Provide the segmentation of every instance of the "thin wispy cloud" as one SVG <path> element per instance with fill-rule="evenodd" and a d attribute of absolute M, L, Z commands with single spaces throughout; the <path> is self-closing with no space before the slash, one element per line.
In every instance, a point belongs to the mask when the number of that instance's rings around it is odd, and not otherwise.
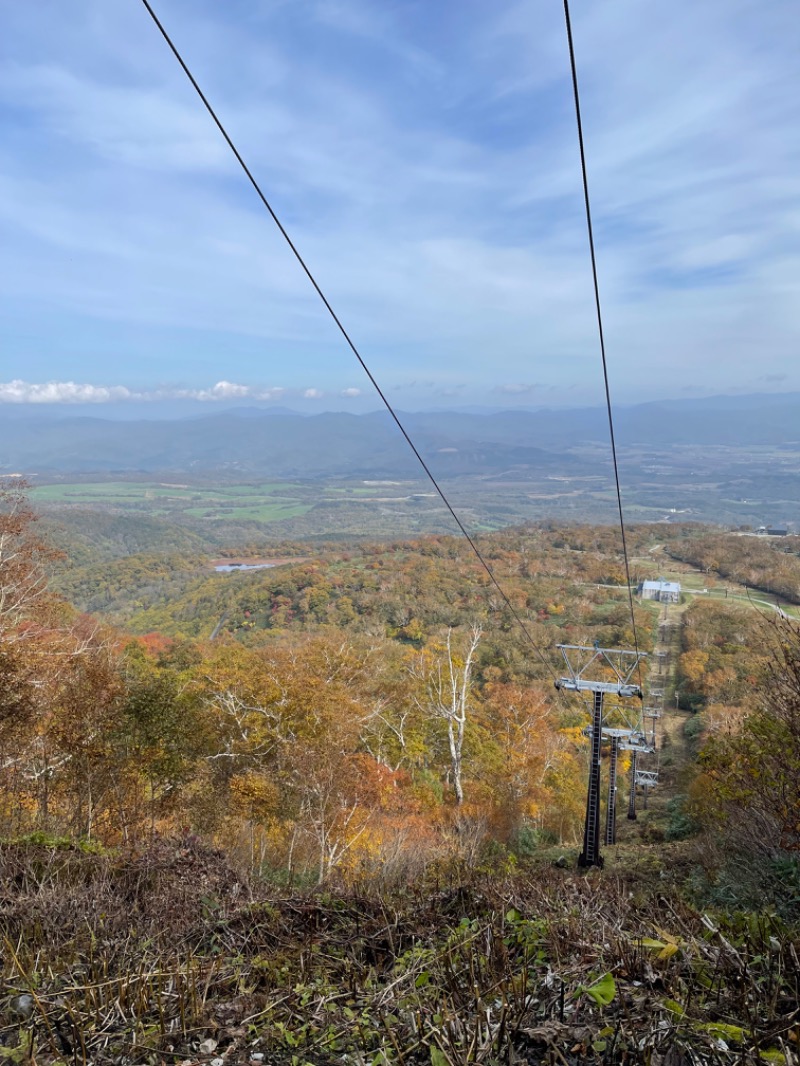
<path fill-rule="evenodd" d="M 200 0 L 161 0 L 159 11 L 343 321 L 381 381 L 417 382 L 405 394 L 421 405 L 449 392 L 475 402 L 492 390 L 512 403 L 531 401 L 530 380 L 557 395 L 599 400 L 601 387 L 564 29 L 560 10 L 543 1 L 383 6 L 359 0 L 300 0 L 292 4 L 227 6 Z M 68 402 L 69 383 L 102 381 L 110 358 L 134 395 L 157 394 L 156 380 L 181 380 L 199 397 L 222 372 L 239 382 L 281 380 L 291 395 L 329 402 L 359 399 L 343 385 L 355 369 L 350 355 L 143 11 L 89 0 L 77 12 L 54 0 L 9 8 L 0 45 L 0 268 L 4 377 L 52 382 L 63 399 L 3 402 Z M 680 393 L 687 384 L 712 392 L 746 386 L 756 359 L 765 384 L 799 389 L 800 302 L 790 279 L 800 276 L 800 241 L 796 205 L 800 192 L 800 96 L 795 92 L 800 26 L 790 0 L 759 8 L 744 0 L 677 0 L 654 33 L 651 10 L 632 0 L 612 0 L 573 13 L 612 386 L 621 400 Z"/>
<path fill-rule="evenodd" d="M 494 391 L 498 393 L 511 396 L 520 395 L 528 395 L 542 388 L 540 385 L 527 383 L 507 383 L 496 387 Z"/>

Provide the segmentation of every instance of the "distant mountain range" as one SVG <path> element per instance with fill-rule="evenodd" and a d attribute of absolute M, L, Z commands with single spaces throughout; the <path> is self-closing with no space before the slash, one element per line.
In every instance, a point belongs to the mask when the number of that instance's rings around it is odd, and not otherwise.
<path fill-rule="evenodd" d="M 241 408 L 180 419 L 118 420 L 17 407 L 0 409 L 0 472 L 55 474 L 190 472 L 283 478 L 348 477 L 419 477 L 418 465 L 388 413 L 301 415 L 288 409 Z M 454 411 L 403 413 L 400 417 L 420 450 L 440 477 L 511 474 L 529 469 L 569 473 L 580 462 L 572 451 L 585 443 L 608 443 L 607 415 L 604 407 L 564 410 L 507 411 L 483 414 Z M 773 394 L 688 400 L 669 400 L 619 408 L 615 413 L 616 436 L 620 447 L 727 446 L 781 445 L 800 441 L 800 394 Z"/>

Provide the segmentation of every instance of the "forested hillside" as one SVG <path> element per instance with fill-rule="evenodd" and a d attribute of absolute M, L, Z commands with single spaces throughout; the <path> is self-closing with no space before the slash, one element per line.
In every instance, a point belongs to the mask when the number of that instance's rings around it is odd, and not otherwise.
<path fill-rule="evenodd" d="M 17 692 L 26 713 L 7 716 L 6 814 L 9 832 L 61 831 L 111 844 L 181 827 L 227 843 L 261 873 L 303 881 L 406 852 L 420 858 L 460 849 L 468 836 L 514 848 L 522 838 L 575 844 L 581 831 L 585 765 L 585 705 L 556 694 L 551 682 L 563 669 L 557 643 L 626 647 L 634 644 L 619 538 L 614 528 L 531 526 L 481 535 L 477 541 L 503 597 L 463 539 L 445 536 L 378 542 L 280 543 L 279 566 L 219 574 L 198 542 L 146 551 L 113 520 L 91 526 L 100 559 L 94 562 L 85 537 L 74 563 L 44 546 L 21 488 L 8 486 L 4 495 L 29 571 L 20 580 L 36 592 L 13 623 L 26 626 L 25 640 L 9 640 L 8 692 Z M 694 713 L 688 735 L 709 738 L 744 718 L 772 656 L 763 618 L 732 589 L 713 586 L 713 574 L 775 561 L 789 573 L 798 561 L 788 542 L 765 541 L 687 526 L 631 527 L 632 579 L 656 575 L 669 558 L 702 561 L 707 588 L 687 585 L 691 599 L 680 611 L 681 654 L 666 697 Z M 652 650 L 661 607 L 637 600 L 635 614 L 640 650 Z M 31 656 L 38 631 L 69 649 L 58 656 Z M 240 543 L 243 555 L 258 557 L 270 544 Z M 46 590 L 47 570 L 54 573 L 59 595 Z"/>
<path fill-rule="evenodd" d="M 578 876 L 572 869 L 583 830 L 587 772 L 586 703 L 553 687 L 562 666 L 556 643 L 630 647 L 634 641 L 618 535 L 612 528 L 534 526 L 482 535 L 478 543 L 509 604 L 462 541 L 452 537 L 283 545 L 280 567 L 218 575 L 197 544 L 146 546 L 113 523 L 94 529 L 100 562 L 88 550 L 72 564 L 44 539 L 21 484 L 0 493 L 0 851 L 14 1006 L 7 1018 L 14 1049 L 36 1046 L 53 1063 L 79 1045 L 93 1048 L 92 1062 L 158 1062 L 170 1047 L 194 1062 L 274 1053 L 277 1062 L 333 1062 L 361 1047 L 379 1062 L 469 1062 L 518 1053 L 602 1059 L 612 1042 L 633 1062 L 653 1062 L 658 1049 L 689 1048 L 705 1062 L 718 1046 L 781 1051 L 792 1023 L 781 1029 L 797 972 L 792 937 L 798 910 L 800 642 L 790 620 L 768 621 L 748 603 L 715 598 L 698 586 L 683 605 L 635 604 L 640 650 L 653 651 L 667 617 L 678 627 L 677 659 L 644 672 L 645 697 L 666 685 L 664 707 L 679 706 L 661 725 L 656 796 L 607 853 L 612 872 Z M 698 528 L 642 527 L 630 532 L 634 579 L 658 573 L 670 556 L 693 557 L 720 536 Z M 767 901 L 771 914 L 739 929 L 724 905 L 759 910 Z M 137 956 L 149 970 L 139 993 L 132 986 Z M 131 1004 L 122 1019 L 100 987 Z M 712 936 L 697 907 L 714 908 Z M 250 542 L 237 547 L 254 556 L 266 545 Z M 180 947 L 165 939 L 165 913 Z M 69 1016 L 59 988 L 72 987 Z M 30 1037 L 19 1025 L 36 1010 Z M 758 955 L 745 973 L 734 960 Z M 609 698 L 607 722 L 620 713 Z"/>
<path fill-rule="evenodd" d="M 169 635 L 208 636 L 222 615 L 230 632 L 294 630 L 323 625 L 418 638 L 427 624 L 433 634 L 445 626 L 462 626 L 503 612 L 497 592 L 488 590 L 488 578 L 464 539 L 431 536 L 419 541 L 343 542 L 326 546 L 281 543 L 276 551 L 286 560 L 276 569 L 231 574 L 213 573 L 208 556 L 138 553 L 113 561 L 65 570 L 57 581 L 63 593 L 84 610 L 101 612 L 125 622 L 137 632 L 158 631 Z M 620 593 L 592 589 L 592 585 L 621 585 L 625 574 L 611 534 L 595 532 L 585 548 L 571 549 L 559 535 L 531 527 L 524 532 L 497 533 L 478 541 L 516 608 L 528 612 L 532 625 L 580 626 L 605 624 L 604 638 L 613 638 L 615 618 L 624 629 L 627 608 Z M 542 644 L 553 644 L 551 632 L 540 633 Z M 572 541 L 584 543 L 583 535 L 575 532 Z M 247 554 L 260 555 L 253 545 Z M 291 556 L 303 559 L 293 565 Z"/>
<path fill-rule="evenodd" d="M 62 571 L 61 588 L 92 614 L 71 615 L 67 604 L 44 592 L 35 522 L 18 493 L 8 492 L 30 568 L 22 577 L 37 593 L 28 625 L 43 626 L 42 611 L 60 613 L 59 638 L 70 650 L 51 665 L 46 683 L 21 683 L 29 713 L 8 718 L 7 831 L 18 833 L 44 828 L 110 843 L 181 826 L 225 841 L 258 867 L 291 877 L 322 879 L 345 861 L 359 863 L 445 852 L 467 836 L 509 842 L 522 832 L 545 832 L 554 840 L 575 841 L 581 826 L 582 709 L 557 698 L 550 681 L 559 663 L 556 642 L 630 644 L 630 616 L 619 583 L 622 573 L 610 532 L 575 533 L 569 546 L 546 530 L 495 534 L 480 544 L 513 609 L 526 619 L 528 637 L 516 633 L 512 614 L 475 558 L 455 538 L 331 548 L 269 570 L 201 575 L 179 555 L 132 554 L 94 566 Z M 140 641 L 109 627 L 104 617 L 110 607 L 118 622 L 134 616 Z M 654 607 L 637 607 L 644 649 L 650 645 Z M 456 755 L 450 738 L 458 703 L 466 719 Z"/>
<path fill-rule="evenodd" d="M 668 552 L 675 558 L 752 588 L 775 594 L 794 604 L 800 603 L 800 538 L 794 537 L 769 538 L 745 534 L 735 536 L 708 531 L 704 537 L 669 539 Z"/>

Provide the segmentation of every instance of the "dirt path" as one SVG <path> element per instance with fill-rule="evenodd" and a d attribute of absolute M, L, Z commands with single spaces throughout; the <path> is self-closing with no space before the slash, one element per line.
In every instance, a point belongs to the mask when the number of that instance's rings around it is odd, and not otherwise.
<path fill-rule="evenodd" d="M 689 715 L 676 707 L 675 694 L 678 661 L 681 649 L 681 627 L 686 605 L 664 604 L 661 608 L 655 645 L 649 660 L 647 694 L 644 705 L 644 724 L 648 739 L 654 738 L 656 751 L 653 755 L 637 756 L 637 769 L 639 776 L 636 798 L 636 820 L 627 819 L 630 779 L 630 772 L 620 781 L 623 803 L 618 803 L 617 837 L 620 842 L 639 836 L 644 825 L 664 817 L 668 803 L 679 792 L 680 778 L 687 755 L 684 727 Z M 657 773 L 657 784 L 650 786 L 645 783 L 645 774 Z"/>
<path fill-rule="evenodd" d="M 678 710 L 675 695 L 678 662 L 681 650 L 681 629 L 687 605 L 663 604 L 658 626 L 658 632 L 653 654 L 650 661 L 649 682 L 652 703 L 658 706 L 662 716 L 657 722 L 656 734 L 659 747 L 680 746 L 684 744 L 683 728 L 688 715 Z"/>

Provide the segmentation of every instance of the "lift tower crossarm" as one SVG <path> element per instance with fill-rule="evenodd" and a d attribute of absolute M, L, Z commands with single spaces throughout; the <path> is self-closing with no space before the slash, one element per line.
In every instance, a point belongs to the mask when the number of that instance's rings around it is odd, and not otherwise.
<path fill-rule="evenodd" d="M 640 732 L 629 729 L 615 728 L 610 728 L 603 725 L 602 730 L 602 736 L 604 740 L 617 740 L 619 744 L 619 750 L 635 752 L 643 754 L 653 754 L 655 749 Z M 583 729 L 584 734 L 591 739 L 594 728 L 590 725 Z"/>
<path fill-rule="evenodd" d="M 588 646 L 559 644 L 567 669 L 569 675 L 559 679 L 556 683 L 557 688 L 569 691 L 588 691 L 643 699 L 642 688 L 631 680 L 645 654 L 627 650 L 602 648 L 598 645 Z M 612 681 L 586 676 L 592 672 L 592 667 L 609 668 L 616 679 Z M 585 653 L 590 653 L 588 658 L 579 668 L 573 661 L 578 658 L 585 658 Z M 579 657 L 573 653 L 583 653 Z"/>
<path fill-rule="evenodd" d="M 641 785 L 656 786 L 658 783 L 659 771 L 647 771 L 637 770 L 636 777 L 636 784 Z"/>
<path fill-rule="evenodd" d="M 642 699 L 642 689 L 637 685 L 628 685 L 617 682 L 611 682 L 589 681 L 580 679 L 560 678 L 555 685 L 558 690 L 600 692 L 628 697 L 637 696 Z"/>

